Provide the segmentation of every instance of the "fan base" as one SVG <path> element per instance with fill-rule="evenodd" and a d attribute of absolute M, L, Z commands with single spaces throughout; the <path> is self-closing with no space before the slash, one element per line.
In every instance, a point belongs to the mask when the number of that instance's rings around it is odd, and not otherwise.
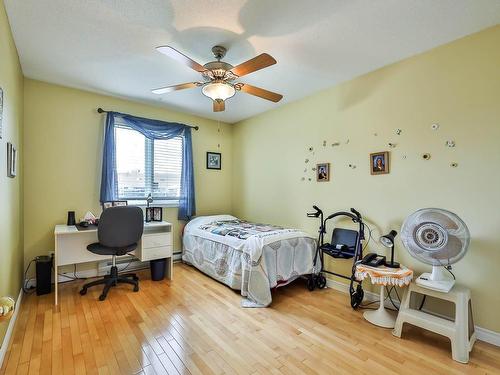
<path fill-rule="evenodd" d="M 424 273 L 416 279 L 416 284 L 425 288 L 437 291 L 439 292 L 448 293 L 451 289 L 455 283 L 455 280 L 448 279 L 432 280 L 432 273 Z"/>

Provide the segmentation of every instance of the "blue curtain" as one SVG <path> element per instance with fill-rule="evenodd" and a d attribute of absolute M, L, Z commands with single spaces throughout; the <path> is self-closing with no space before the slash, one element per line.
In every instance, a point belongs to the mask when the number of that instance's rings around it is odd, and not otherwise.
<path fill-rule="evenodd" d="M 107 201 L 117 200 L 118 196 L 117 178 L 115 152 L 115 118 L 119 117 L 121 122 L 133 129 L 139 132 L 149 139 L 170 139 L 181 135 L 183 142 L 183 151 L 179 205 L 178 216 L 179 220 L 189 220 L 196 212 L 195 203 L 194 180 L 191 131 L 191 127 L 177 123 L 173 123 L 150 119 L 133 116 L 116 112 L 108 112 L 106 117 L 102 172 L 100 199 L 101 203 Z"/>

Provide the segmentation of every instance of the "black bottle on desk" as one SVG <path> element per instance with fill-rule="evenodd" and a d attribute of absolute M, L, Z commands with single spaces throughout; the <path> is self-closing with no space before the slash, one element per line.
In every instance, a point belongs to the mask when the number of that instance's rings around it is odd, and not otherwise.
<path fill-rule="evenodd" d="M 67 221 L 67 225 L 70 226 L 70 225 L 74 225 L 76 224 L 75 215 L 75 211 L 68 211 Z"/>

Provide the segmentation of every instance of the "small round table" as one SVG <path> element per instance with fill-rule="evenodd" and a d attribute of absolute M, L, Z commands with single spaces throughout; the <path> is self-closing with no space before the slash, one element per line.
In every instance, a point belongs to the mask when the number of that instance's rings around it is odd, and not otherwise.
<path fill-rule="evenodd" d="M 375 310 L 365 311 L 363 315 L 366 320 L 375 325 L 385 328 L 394 328 L 396 319 L 394 312 L 387 309 L 384 307 L 385 295 L 384 290 L 387 285 L 393 285 L 401 287 L 409 285 L 413 277 L 413 271 L 403 266 L 399 268 L 391 268 L 383 266 L 377 267 L 373 267 L 361 264 L 356 265 L 355 276 L 357 280 L 361 281 L 369 276 L 372 284 L 376 285 L 380 285 L 380 299 L 379 308 Z"/>

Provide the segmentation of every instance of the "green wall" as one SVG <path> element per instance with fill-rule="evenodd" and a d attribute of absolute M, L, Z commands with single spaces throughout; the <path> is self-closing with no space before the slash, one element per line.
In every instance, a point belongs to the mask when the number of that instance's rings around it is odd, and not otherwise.
<path fill-rule="evenodd" d="M 32 80 L 25 79 L 24 87 L 25 95 L 24 107 L 25 111 L 25 188 L 24 192 L 25 214 L 25 263 L 37 255 L 45 254 L 54 249 L 54 225 L 65 223 L 68 210 L 75 210 L 77 218 L 81 218 L 89 210 L 100 216 L 99 194 L 101 170 L 103 131 L 105 115 L 96 113 L 98 107 L 139 116 L 200 126 L 200 131 L 193 131 L 193 146 L 197 213 L 201 215 L 232 211 L 231 200 L 232 184 L 231 145 L 232 127 L 226 124 L 172 111 L 166 109 Z M 177 222 L 177 208 L 164 208 L 164 220 L 172 222 L 177 233 L 174 239 L 174 250 L 181 250 L 181 234 L 183 222 Z M 222 153 L 224 167 L 221 171 L 207 170 L 205 165 L 206 151 L 218 151 Z"/>
<path fill-rule="evenodd" d="M 252 220 L 277 223 L 306 229 L 312 234 L 317 232 L 318 222 L 304 215 L 315 203 L 329 213 L 356 207 L 374 230 L 369 250 L 386 253 L 376 240 L 391 229 L 399 230 L 405 217 L 421 207 L 439 207 L 454 211 L 468 224 L 472 237 L 470 249 L 465 258 L 454 266 L 458 280 L 472 289 L 476 323 L 483 327 L 500 332 L 500 295 L 497 276 L 500 263 L 500 175 L 497 170 L 500 162 L 500 25 L 384 68 L 237 124 L 233 131 L 233 210 L 237 216 Z M 386 175 L 371 176 L 369 170 L 369 152 L 391 151 L 391 173 Z M 430 268 L 410 257 L 397 237 L 396 258 L 419 273 Z M 316 182 L 311 167 L 320 162 L 331 162 L 332 174 L 330 182 Z M 348 272 L 349 266 L 347 261 L 338 261 L 329 268 Z M 456 148 L 447 148 L 444 143 L 450 139 L 456 142 Z M 422 153 L 431 153 L 431 159 L 425 162 L 421 157 Z M 439 131 L 430 130 L 435 121 L 441 125 Z M 452 162 L 458 162 L 458 168 L 449 167 Z M 393 150 L 388 146 L 389 142 L 397 144 Z M 399 136 L 394 133 L 398 128 L 403 130 Z M 339 147 L 330 145 L 340 141 Z"/>
<path fill-rule="evenodd" d="M 23 155 L 22 138 L 23 104 L 23 77 L 15 45 L 13 41 L 4 6 L 3 0 L 0 0 L 0 86 L 3 90 L 4 96 L 2 130 L 2 139 L 0 139 L 0 205 L 1 209 L 0 222 L 0 296 L 9 295 L 17 299 L 21 286 L 23 259 L 22 197 L 23 179 L 23 168 L 22 163 Z M 18 162 L 17 177 L 9 179 L 6 175 L 6 142 L 10 142 L 17 148 L 18 156 Z M 3 340 L 8 324 L 8 320 L 0 321 L 0 346 Z"/>

